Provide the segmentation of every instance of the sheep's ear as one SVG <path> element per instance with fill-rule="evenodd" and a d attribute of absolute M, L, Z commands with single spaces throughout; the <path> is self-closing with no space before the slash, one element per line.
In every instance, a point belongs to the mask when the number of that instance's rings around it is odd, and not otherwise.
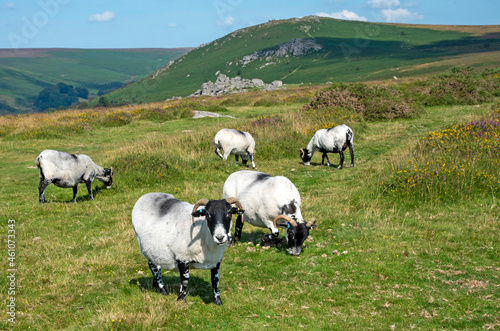
<path fill-rule="evenodd" d="M 192 215 L 194 217 L 198 217 L 207 215 L 206 214 L 205 210 L 206 209 L 203 208 L 199 209 L 193 212 Z"/>

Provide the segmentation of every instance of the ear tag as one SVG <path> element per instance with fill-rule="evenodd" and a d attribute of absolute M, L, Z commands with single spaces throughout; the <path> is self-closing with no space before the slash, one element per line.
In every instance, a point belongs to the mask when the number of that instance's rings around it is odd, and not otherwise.
<path fill-rule="evenodd" d="M 291 227 L 290 223 L 287 223 L 287 228 L 290 228 Z"/>
<path fill-rule="evenodd" d="M 203 213 L 204 209 L 202 208 L 198 210 L 200 211 L 198 212 Z"/>

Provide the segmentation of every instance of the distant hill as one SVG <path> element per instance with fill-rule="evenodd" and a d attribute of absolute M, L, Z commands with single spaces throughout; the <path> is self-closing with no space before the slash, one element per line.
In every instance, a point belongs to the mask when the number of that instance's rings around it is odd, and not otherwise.
<path fill-rule="evenodd" d="M 165 49 L 0 49 L 0 108 L 0 114 L 33 112 L 38 110 L 33 106 L 34 101 L 42 90 L 60 83 L 88 89 L 90 98 L 96 98 L 100 89 L 109 92 L 108 87 L 126 84 L 147 76 L 193 48 L 167 48 Z"/>
<path fill-rule="evenodd" d="M 247 79 L 260 78 L 266 83 L 280 79 L 286 84 L 369 81 L 420 76 L 446 71 L 452 67 L 466 65 L 481 67 L 497 67 L 500 63 L 500 26 L 442 26 L 374 23 L 331 19 L 310 16 L 304 18 L 273 21 L 239 30 L 192 50 L 146 78 L 110 93 L 106 97 L 113 103 L 137 103 L 163 100 L 176 96 L 187 96 L 199 89 L 202 83 L 216 80 L 218 72 L 231 77 L 240 76 Z"/>

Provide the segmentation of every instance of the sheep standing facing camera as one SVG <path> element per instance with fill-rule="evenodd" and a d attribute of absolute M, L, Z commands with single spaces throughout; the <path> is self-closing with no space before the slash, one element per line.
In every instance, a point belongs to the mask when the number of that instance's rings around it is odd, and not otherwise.
<path fill-rule="evenodd" d="M 233 214 L 244 214 L 240 203 L 234 197 L 222 200 L 213 200 L 201 199 L 193 205 L 176 199 L 171 194 L 161 193 L 150 193 L 140 197 L 132 209 L 132 224 L 142 253 L 146 258 L 153 275 L 153 287 L 157 287 L 163 295 L 167 294 L 161 274 L 162 269 L 179 271 L 181 283 L 178 300 L 185 300 L 189 281 L 189 268 L 204 269 L 211 269 L 211 280 L 215 304 L 222 305 L 219 290 L 219 268 L 229 238 Z M 194 220 L 202 216 L 204 219 Z"/>

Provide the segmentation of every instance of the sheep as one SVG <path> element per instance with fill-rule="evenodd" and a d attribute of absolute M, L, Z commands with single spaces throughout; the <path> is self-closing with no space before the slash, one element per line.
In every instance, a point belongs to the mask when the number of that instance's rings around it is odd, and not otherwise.
<path fill-rule="evenodd" d="M 316 132 L 310 141 L 306 148 L 300 149 L 300 155 L 304 165 L 308 166 L 315 151 L 318 151 L 322 153 L 322 160 L 321 165 L 323 165 L 326 157 L 327 166 L 331 166 L 328 158 L 327 153 L 340 153 L 340 163 L 337 169 L 343 169 L 344 155 L 343 151 L 348 147 L 350 152 L 351 160 L 351 167 L 354 167 L 353 136 L 353 131 L 347 125 L 343 124 L 329 129 L 321 129 Z"/>
<path fill-rule="evenodd" d="M 232 226 L 232 215 L 236 213 L 240 215 L 244 213 L 240 203 L 234 198 L 230 198 L 223 200 L 213 200 L 201 199 L 193 205 L 177 199 L 172 194 L 160 193 L 148 193 L 139 198 L 132 210 L 132 223 L 139 245 L 140 250 L 147 260 L 153 276 L 153 287 L 157 289 L 164 295 L 168 294 L 161 276 L 161 269 L 179 270 L 181 279 L 180 293 L 177 300 L 185 300 L 189 281 L 189 267 L 200 269 L 211 269 L 211 279 L 215 305 L 222 305 L 219 289 L 219 269 L 223 254 L 228 242 L 230 230 Z M 201 216 L 205 219 L 194 220 Z"/>
<path fill-rule="evenodd" d="M 44 192 L 47 186 L 52 183 L 59 187 L 66 188 L 73 187 L 73 198 L 72 202 L 76 204 L 77 186 L 80 183 L 85 183 L 91 200 L 94 199 L 92 192 L 91 184 L 94 179 L 98 179 L 104 183 L 108 189 L 112 186 L 113 168 L 104 168 L 94 163 L 89 156 L 82 154 L 71 154 L 59 151 L 47 149 L 41 152 L 35 161 L 39 172 L 40 181 L 39 186 L 39 204 L 46 203 Z"/>
<path fill-rule="evenodd" d="M 222 159 L 226 160 L 229 155 L 231 154 L 235 155 L 236 165 L 238 165 L 239 157 L 241 155 L 243 165 L 246 165 L 249 158 L 250 158 L 253 168 L 256 168 L 254 161 L 255 147 L 255 141 L 250 133 L 232 129 L 221 129 L 215 136 L 214 141 L 215 147 L 215 153 Z M 224 156 L 220 152 L 221 148 L 224 152 Z"/>
<path fill-rule="evenodd" d="M 309 235 L 309 230 L 315 226 L 316 218 L 314 218 L 306 224 L 300 212 L 301 198 L 296 186 L 288 178 L 281 176 L 274 177 L 266 173 L 248 170 L 234 172 L 227 179 L 223 187 L 223 198 L 231 196 L 237 198 L 245 209 L 244 219 L 240 214 L 236 221 L 233 244 L 240 239 L 244 221 L 256 226 L 269 229 L 272 233 L 264 235 L 261 239 L 261 243 L 275 243 L 280 241 L 278 228 L 284 228 L 288 247 L 287 252 L 291 255 L 298 256 L 301 252 L 303 243 Z"/>

